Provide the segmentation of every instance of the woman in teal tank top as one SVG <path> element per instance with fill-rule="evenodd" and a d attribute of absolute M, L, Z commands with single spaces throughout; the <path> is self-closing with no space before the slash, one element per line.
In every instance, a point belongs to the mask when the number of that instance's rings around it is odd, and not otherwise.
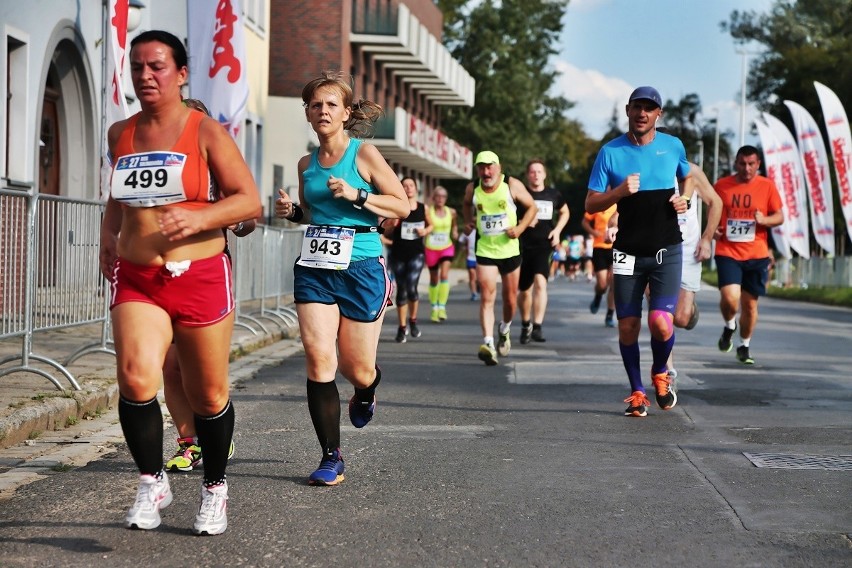
<path fill-rule="evenodd" d="M 410 209 L 400 181 L 376 147 L 358 140 L 383 112 L 380 106 L 364 99 L 354 102 L 351 85 L 336 74 L 326 73 L 305 85 L 302 94 L 306 117 L 319 139 L 319 148 L 299 160 L 299 205 L 294 204 L 283 189 L 275 207 L 277 216 L 307 225 L 300 256 L 294 268 L 294 294 L 307 367 L 307 395 L 309 411 L 322 451 L 320 466 L 308 477 L 311 485 L 335 485 L 344 480 L 344 463 L 340 449 L 340 400 L 335 378 L 337 371 L 354 386 L 355 392 L 349 402 L 349 418 L 356 428 L 364 427 L 372 418 L 376 407 L 375 391 L 382 374 L 376 363 L 376 352 L 386 306 L 390 299 L 390 283 L 384 263 L 377 225 L 378 218 L 406 218 Z"/>

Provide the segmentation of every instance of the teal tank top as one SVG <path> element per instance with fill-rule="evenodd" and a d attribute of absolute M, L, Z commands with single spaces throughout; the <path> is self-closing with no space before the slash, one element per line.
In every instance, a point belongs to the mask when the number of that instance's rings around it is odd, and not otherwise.
<path fill-rule="evenodd" d="M 343 179 L 355 189 L 364 189 L 373 194 L 378 194 L 377 190 L 363 179 L 357 169 L 356 157 L 362 141 L 351 137 L 349 144 L 340 161 L 331 167 L 323 167 L 318 160 L 318 149 L 312 152 L 309 165 L 303 174 L 303 188 L 304 196 L 311 209 L 311 223 L 317 225 L 326 225 L 350 227 L 367 226 L 377 226 L 378 216 L 364 208 L 359 210 L 348 200 L 334 198 L 327 186 L 327 179 L 331 176 Z M 369 232 L 355 234 L 351 261 L 357 261 L 382 256 L 382 245 L 378 233 Z"/>

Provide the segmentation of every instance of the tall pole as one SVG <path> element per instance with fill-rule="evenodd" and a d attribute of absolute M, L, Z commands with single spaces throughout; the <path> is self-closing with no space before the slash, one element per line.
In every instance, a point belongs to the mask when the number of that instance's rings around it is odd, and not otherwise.
<path fill-rule="evenodd" d="M 713 174 L 712 183 L 715 184 L 718 179 L 719 146 L 719 137 L 720 127 L 719 122 L 720 114 L 720 110 L 717 106 L 715 109 L 716 118 L 715 116 L 715 126 L 714 149 Z"/>
<path fill-rule="evenodd" d="M 741 93 L 740 116 L 740 130 L 739 147 L 743 147 L 745 140 L 745 111 L 746 99 L 747 77 L 747 64 L 748 52 L 744 50 L 738 50 L 737 52 L 742 56 L 741 77 Z"/>

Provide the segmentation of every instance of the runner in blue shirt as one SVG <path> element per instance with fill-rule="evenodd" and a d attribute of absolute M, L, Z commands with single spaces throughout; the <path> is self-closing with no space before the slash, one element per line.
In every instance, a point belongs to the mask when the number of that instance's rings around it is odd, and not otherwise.
<path fill-rule="evenodd" d="M 645 86 L 634 90 L 626 107 L 628 132 L 604 145 L 598 154 L 591 173 L 585 207 L 589 213 L 600 212 L 617 203 L 619 229 L 613 247 L 614 292 L 619 333 L 619 346 L 631 389 L 625 416 L 647 417 L 648 401 L 642 381 L 638 340 L 641 327 L 642 303 L 645 290 L 649 288 L 649 325 L 653 358 L 651 373 L 658 405 L 665 410 L 673 408 L 678 400 L 667 372 L 666 363 L 674 343 L 673 314 L 676 308 L 681 279 L 682 241 L 677 215 L 687 210 L 692 188 L 684 147 L 679 139 L 656 131 L 656 122 L 662 114 L 662 99 L 657 89 Z M 676 178 L 684 185 L 680 195 L 673 186 Z"/>

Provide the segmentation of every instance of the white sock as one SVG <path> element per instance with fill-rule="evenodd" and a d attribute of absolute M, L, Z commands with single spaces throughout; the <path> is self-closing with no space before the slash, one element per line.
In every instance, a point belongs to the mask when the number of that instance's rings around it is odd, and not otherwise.
<path fill-rule="evenodd" d="M 732 318 L 732 319 L 725 322 L 726 328 L 732 330 L 736 329 L 736 322 L 735 318 Z"/>
<path fill-rule="evenodd" d="M 493 346 L 493 341 L 494 343 L 493 336 L 485 336 L 484 338 L 484 342 L 486 345 Z"/>
<path fill-rule="evenodd" d="M 509 332 L 511 324 L 511 322 L 507 323 L 505 322 L 501 322 L 499 326 L 499 331 L 501 335 L 504 335 Z"/>
<path fill-rule="evenodd" d="M 750 338 L 740 338 L 741 346 L 749 347 L 750 342 Z"/>

